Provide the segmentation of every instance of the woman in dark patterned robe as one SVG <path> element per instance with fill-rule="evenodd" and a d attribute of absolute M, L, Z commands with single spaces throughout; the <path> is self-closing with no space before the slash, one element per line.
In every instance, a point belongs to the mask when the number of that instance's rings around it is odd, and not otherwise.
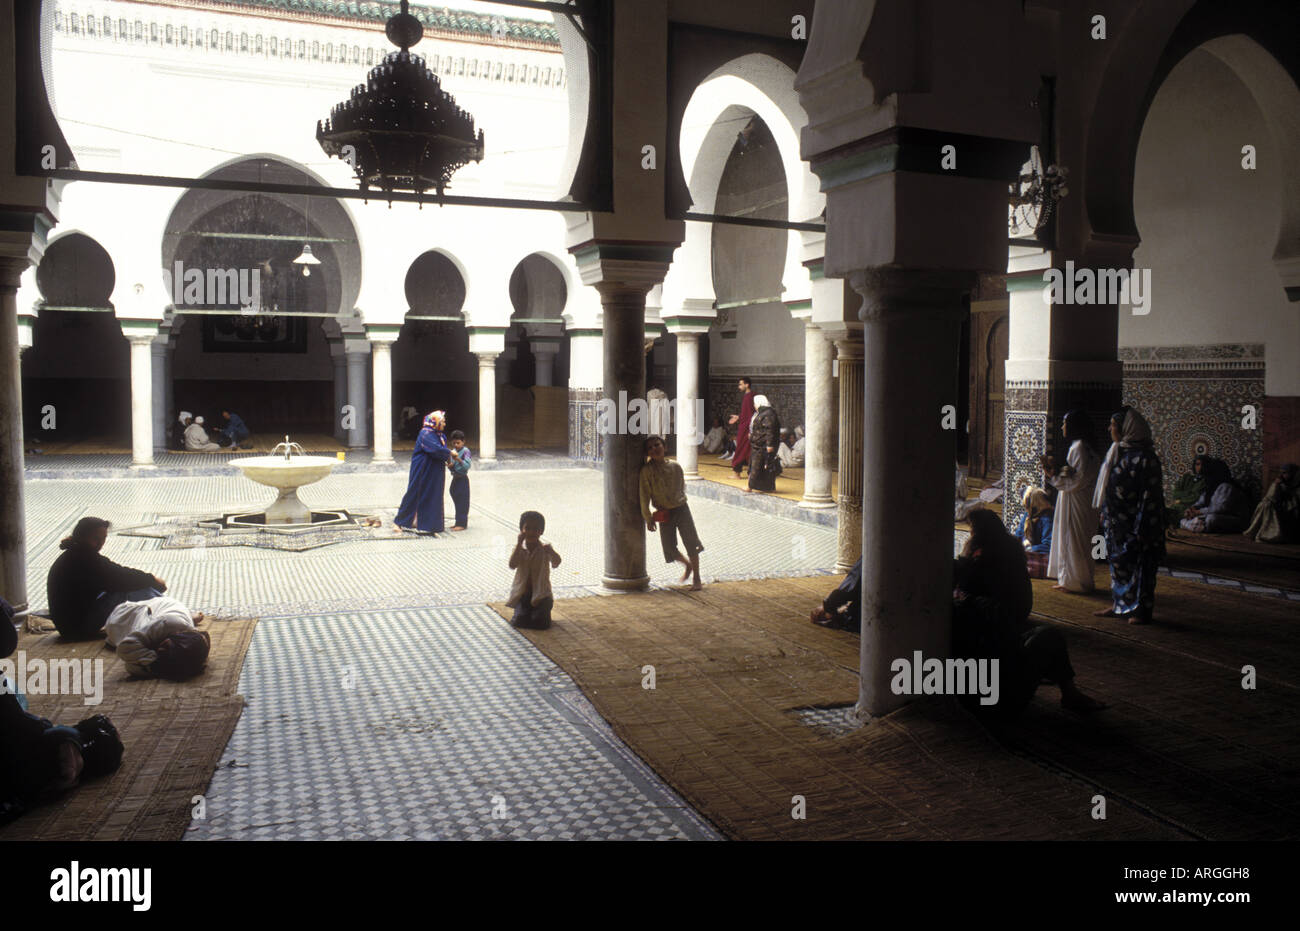
<path fill-rule="evenodd" d="M 1152 619 L 1158 567 L 1165 554 L 1165 506 L 1162 482 L 1162 467 L 1153 447 L 1150 426 L 1136 410 L 1126 407 L 1112 416 L 1110 423 L 1111 446 L 1099 474 L 1093 505 L 1100 509 L 1112 582 L 1113 606 L 1094 613 L 1101 617 L 1124 617 L 1132 624 L 1149 623 Z"/>
<path fill-rule="evenodd" d="M 749 437 L 751 452 L 748 491 L 771 492 L 775 490 L 775 479 L 779 469 L 777 451 L 780 441 L 780 423 L 776 413 L 765 396 L 759 395 L 754 398 L 755 413 L 750 426 Z"/>

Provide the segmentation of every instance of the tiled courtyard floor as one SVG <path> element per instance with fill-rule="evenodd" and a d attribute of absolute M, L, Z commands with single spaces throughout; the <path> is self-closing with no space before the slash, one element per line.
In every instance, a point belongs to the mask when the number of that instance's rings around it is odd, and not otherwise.
<path fill-rule="evenodd" d="M 482 604 L 505 598 L 513 574 L 505 565 L 523 509 L 540 509 L 548 518 L 547 537 L 565 560 L 552 576 L 558 598 L 599 592 L 603 545 L 601 474 L 591 469 L 481 471 L 473 476 L 470 529 L 432 539 L 407 537 L 342 543 L 300 553 L 237 547 L 162 550 L 158 540 L 112 534 L 103 552 L 113 560 L 158 574 L 192 608 L 226 616 L 261 616 L 239 686 L 249 701 L 207 795 L 207 818 L 191 825 L 193 839 L 711 838 L 718 836 L 619 742 L 565 674 Z M 125 529 L 166 516 L 215 514 L 269 504 L 272 492 L 236 476 L 210 475 L 47 479 L 26 483 L 30 599 L 37 610 L 45 608 L 45 576 L 58 551 L 58 542 L 81 516 L 94 513 Z M 691 504 L 705 547 L 704 580 L 819 573 L 834 566 L 835 530 L 698 498 Z M 337 474 L 299 493 L 308 506 L 382 512 L 394 508 L 406 486 L 404 472 Z M 677 573 L 663 562 L 656 538 L 648 538 L 647 564 L 654 585 L 676 585 Z"/>

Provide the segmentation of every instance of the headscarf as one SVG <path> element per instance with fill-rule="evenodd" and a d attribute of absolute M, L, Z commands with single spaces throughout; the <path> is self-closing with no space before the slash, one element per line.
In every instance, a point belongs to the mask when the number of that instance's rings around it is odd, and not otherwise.
<path fill-rule="evenodd" d="M 195 423 L 199 425 L 204 425 L 205 421 L 204 417 L 200 416 L 195 418 Z"/>
<path fill-rule="evenodd" d="M 188 420 L 192 417 L 191 412 L 186 411 L 182 411 L 179 413 L 178 420 L 183 426 L 187 425 Z"/>
<path fill-rule="evenodd" d="M 753 400 L 754 408 L 754 413 L 751 417 L 750 428 L 752 434 L 754 424 L 757 418 L 759 413 L 762 409 L 771 407 L 769 399 L 764 395 L 755 395 Z"/>
<path fill-rule="evenodd" d="M 1211 499 L 1217 487 L 1225 482 L 1232 481 L 1231 471 L 1226 462 L 1206 454 L 1195 456 L 1194 462 L 1201 461 L 1201 470 L 1200 475 L 1204 483 L 1204 494 L 1207 501 Z"/>
<path fill-rule="evenodd" d="M 1133 407 L 1124 407 L 1112 417 L 1112 421 L 1123 415 L 1119 442 L 1111 444 L 1101 468 L 1093 499 L 1094 507 L 1101 508 L 1104 504 L 1111 471 L 1120 454 L 1121 449 L 1148 447 L 1152 444 L 1152 435 L 1149 425 L 1142 416 Z"/>
<path fill-rule="evenodd" d="M 440 410 L 435 410 L 427 415 L 424 419 L 422 429 L 433 430 L 437 430 L 439 421 L 445 425 L 446 416 L 444 411 Z"/>

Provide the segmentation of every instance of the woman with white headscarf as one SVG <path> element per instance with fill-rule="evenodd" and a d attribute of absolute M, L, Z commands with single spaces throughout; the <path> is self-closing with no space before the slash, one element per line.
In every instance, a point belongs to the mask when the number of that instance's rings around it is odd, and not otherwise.
<path fill-rule="evenodd" d="M 1165 554 L 1165 511 L 1161 464 L 1154 450 L 1149 425 L 1135 409 L 1125 406 L 1112 416 L 1109 427 L 1112 444 L 1100 469 L 1093 502 L 1100 511 L 1112 581 L 1112 606 L 1094 613 L 1101 617 L 1124 617 L 1132 624 L 1149 623 L 1152 619 L 1158 567 Z"/>
<path fill-rule="evenodd" d="M 757 395 L 754 399 L 755 412 L 751 420 L 749 433 L 750 441 L 750 473 L 748 483 L 748 491 L 770 492 L 775 490 L 775 479 L 780 469 L 776 451 L 780 441 L 780 425 L 778 417 L 765 395 Z"/>

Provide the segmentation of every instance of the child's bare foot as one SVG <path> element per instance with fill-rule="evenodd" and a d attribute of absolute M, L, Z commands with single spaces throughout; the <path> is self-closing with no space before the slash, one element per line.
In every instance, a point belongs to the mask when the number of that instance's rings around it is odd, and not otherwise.
<path fill-rule="evenodd" d="M 703 587 L 701 580 L 697 577 L 693 582 L 689 590 L 696 591 L 701 591 Z"/>
<path fill-rule="evenodd" d="M 1093 612 L 1093 616 L 1098 617 L 1119 617 L 1120 615 L 1114 611 L 1113 607 L 1107 607 Z"/>
<path fill-rule="evenodd" d="M 684 558 L 683 558 L 678 561 L 682 562 L 685 567 L 684 571 L 679 581 L 684 583 L 691 577 L 692 569 L 690 562 Z"/>
<path fill-rule="evenodd" d="M 453 532 L 457 532 L 464 531 L 466 528 L 462 526 L 454 526 L 449 529 Z"/>
<path fill-rule="evenodd" d="M 193 622 L 196 626 L 204 622 L 206 616 L 201 612 L 194 612 L 192 615 Z"/>

